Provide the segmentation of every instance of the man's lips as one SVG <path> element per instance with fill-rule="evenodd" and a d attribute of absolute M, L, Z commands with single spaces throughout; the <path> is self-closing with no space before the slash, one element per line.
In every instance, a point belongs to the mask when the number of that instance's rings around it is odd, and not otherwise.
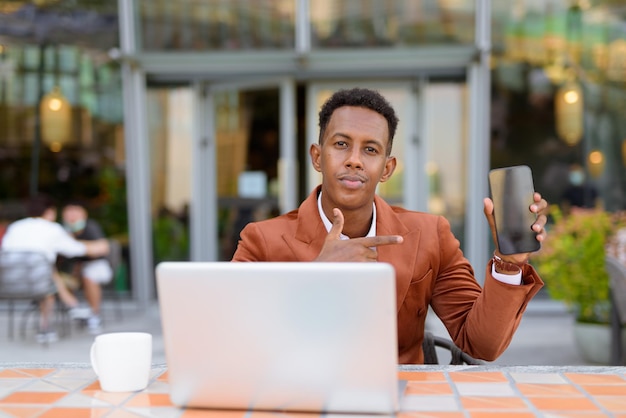
<path fill-rule="evenodd" d="M 365 183 L 366 179 L 361 176 L 355 175 L 347 175 L 343 176 L 339 177 L 340 182 L 349 188 L 357 188 L 361 187 L 363 183 Z"/>

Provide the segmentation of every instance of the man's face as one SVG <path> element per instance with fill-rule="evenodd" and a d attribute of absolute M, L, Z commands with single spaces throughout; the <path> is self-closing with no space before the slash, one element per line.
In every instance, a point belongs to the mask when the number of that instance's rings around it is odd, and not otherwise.
<path fill-rule="evenodd" d="M 361 107 L 345 106 L 335 110 L 332 115 L 322 138 L 322 144 L 312 144 L 310 151 L 313 167 L 322 174 L 323 199 L 345 212 L 371 206 L 378 182 L 388 181 L 396 166 L 395 157 L 387 157 L 387 149 L 389 138 L 387 119 L 375 111 Z"/>
<path fill-rule="evenodd" d="M 73 205 L 69 205 L 64 208 L 62 213 L 63 223 L 68 230 L 75 232 L 82 230 L 84 227 L 87 216 L 86 215 L 86 211 L 80 206 Z"/>

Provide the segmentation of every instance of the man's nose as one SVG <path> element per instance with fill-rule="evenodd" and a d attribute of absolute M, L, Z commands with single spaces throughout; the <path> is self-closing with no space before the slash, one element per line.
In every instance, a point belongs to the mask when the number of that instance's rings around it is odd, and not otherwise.
<path fill-rule="evenodd" d="M 361 159 L 361 155 L 358 149 L 357 148 L 353 148 L 348 154 L 345 163 L 346 167 L 357 169 L 361 169 L 363 168 L 363 164 Z"/>

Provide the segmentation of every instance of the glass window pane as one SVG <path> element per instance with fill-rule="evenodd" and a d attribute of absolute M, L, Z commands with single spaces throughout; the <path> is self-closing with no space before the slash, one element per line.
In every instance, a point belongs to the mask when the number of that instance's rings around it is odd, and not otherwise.
<path fill-rule="evenodd" d="M 97 102 L 98 98 L 93 91 L 85 90 L 80 92 L 80 106 L 88 110 L 95 117 L 97 113 Z"/>
<path fill-rule="evenodd" d="M 24 73 L 23 78 L 23 85 L 21 103 L 26 106 L 31 106 L 35 105 L 38 101 L 39 95 L 39 84 L 37 75 L 34 73 Z"/>
<path fill-rule="evenodd" d="M 429 189 L 428 212 L 445 216 L 450 223 L 452 230 L 463 246 L 466 193 L 465 185 L 466 161 L 467 151 L 468 113 L 465 84 L 455 83 L 431 83 L 424 90 L 424 120 L 426 121 L 427 163 L 425 170 L 428 177 Z"/>
<path fill-rule="evenodd" d="M 79 59 L 78 48 L 71 46 L 61 46 L 58 50 L 58 63 L 59 71 L 64 72 L 75 72 L 78 68 L 78 63 Z"/>
<path fill-rule="evenodd" d="M 27 69 L 37 70 L 39 66 L 40 56 L 40 47 L 36 46 L 29 45 L 24 47 L 22 51 L 22 66 Z"/>
<path fill-rule="evenodd" d="M 378 194 L 391 204 L 403 205 L 404 185 L 405 180 L 403 167 L 408 163 L 405 158 L 405 147 L 408 140 L 407 133 L 409 130 L 408 120 L 412 117 L 402 110 L 408 108 L 408 93 L 402 89 L 382 88 L 376 90 L 378 90 L 390 103 L 396 111 L 398 118 L 402 121 L 398 125 L 393 143 L 392 155 L 396 157 L 397 165 L 394 175 L 385 183 L 380 183 L 378 187 Z"/>
<path fill-rule="evenodd" d="M 521 164 L 531 165 L 536 188 L 550 204 L 560 205 L 566 212 L 571 205 L 587 207 L 599 206 L 608 211 L 623 210 L 626 205 L 626 171 L 624 167 L 626 144 L 626 124 L 624 114 L 626 99 L 624 62 L 626 39 L 621 2 L 599 1 L 569 1 L 531 2 L 518 0 L 510 3 L 494 2 L 492 21 L 493 57 L 491 120 L 492 127 L 491 148 L 491 167 Z M 583 184 L 575 184 L 576 176 L 570 178 L 570 170 L 584 167 Z M 568 92 L 581 99 L 564 104 Z M 593 199 L 593 189 L 599 194 L 599 200 Z"/>
<path fill-rule="evenodd" d="M 56 48 L 52 47 L 45 47 L 44 50 L 44 70 L 47 71 L 54 72 L 56 67 L 57 59 L 57 57 Z"/>
<path fill-rule="evenodd" d="M 113 78 L 113 72 L 111 68 L 107 66 L 102 66 L 98 68 L 97 72 L 98 84 L 101 86 L 106 86 L 112 83 L 114 79 Z"/>
<path fill-rule="evenodd" d="M 142 49 L 148 51 L 172 50 L 181 51 L 194 51 L 217 50 L 233 51 L 267 49 L 294 49 L 294 38 L 295 0 L 258 0 L 251 6 L 247 0 L 138 0 L 138 6 Z"/>
<path fill-rule="evenodd" d="M 312 20 L 311 35 L 313 48 L 338 48 L 404 46 L 443 44 L 471 44 L 474 38 L 474 2 L 467 0 L 452 1 L 432 0 L 419 1 L 407 0 L 317 0 L 311 3 L 310 15 Z"/>
<path fill-rule="evenodd" d="M 219 248 L 219 260 L 230 260 L 235 251 L 240 232 L 248 222 L 265 219 L 276 215 L 278 206 L 277 198 L 279 147 L 279 91 L 275 88 L 249 90 L 237 89 L 215 93 L 214 97 L 215 105 L 217 164 L 217 172 Z"/>
<path fill-rule="evenodd" d="M 94 72 L 93 63 L 91 59 L 87 56 L 83 55 L 80 60 L 79 75 L 79 82 L 81 87 L 91 87 L 94 82 Z M 105 65 L 101 68 L 107 68 Z"/>
<path fill-rule="evenodd" d="M 154 259 L 155 263 L 167 260 L 189 260 L 189 237 L 187 221 L 188 210 L 191 194 L 191 166 L 192 138 L 193 90 L 188 87 L 177 87 L 175 88 L 152 88 L 148 90 L 147 100 L 148 108 L 148 137 L 151 141 L 150 146 L 151 170 L 151 192 L 152 202 Z"/>
<path fill-rule="evenodd" d="M 61 89 L 62 93 L 69 102 L 73 105 L 78 104 L 78 96 L 77 81 L 75 77 L 71 75 L 64 75 L 59 77 L 59 81 L 58 83 Z"/>

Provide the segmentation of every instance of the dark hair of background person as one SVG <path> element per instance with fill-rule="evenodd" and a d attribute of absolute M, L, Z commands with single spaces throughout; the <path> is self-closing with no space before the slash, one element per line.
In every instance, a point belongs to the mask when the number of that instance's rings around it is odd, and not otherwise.
<path fill-rule="evenodd" d="M 321 144 L 327 126 L 334 111 L 339 108 L 345 106 L 363 107 L 374 111 L 385 117 L 388 123 L 389 139 L 387 150 L 387 155 L 390 155 L 394 137 L 398 123 L 398 119 L 393 108 L 387 100 L 379 93 L 373 90 L 361 88 L 353 88 L 348 90 L 343 89 L 336 92 L 323 104 L 319 113 L 319 125 L 320 129 L 319 142 Z"/>
<path fill-rule="evenodd" d="M 27 210 L 27 216 L 32 217 L 39 217 L 43 215 L 45 211 L 51 208 L 56 209 L 56 202 L 51 197 L 47 195 L 40 194 L 30 198 L 28 203 Z"/>
<path fill-rule="evenodd" d="M 77 206 L 86 209 L 88 208 L 88 205 L 86 201 L 81 199 L 68 199 L 70 200 L 66 200 L 63 204 L 64 208 L 66 206 Z"/>

